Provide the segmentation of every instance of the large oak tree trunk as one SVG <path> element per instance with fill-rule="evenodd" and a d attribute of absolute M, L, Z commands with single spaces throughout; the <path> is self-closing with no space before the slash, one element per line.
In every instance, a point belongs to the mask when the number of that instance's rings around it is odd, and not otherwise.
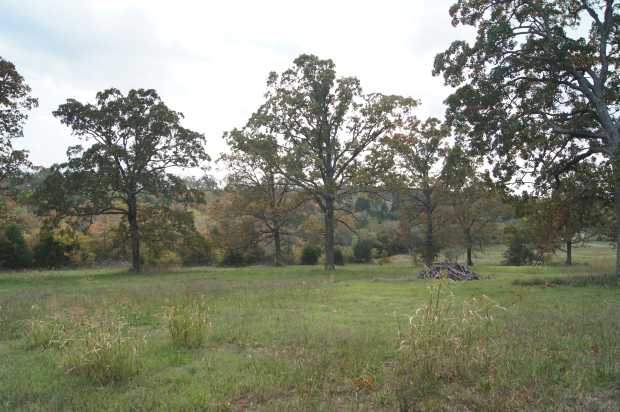
<path fill-rule="evenodd" d="M 325 199 L 325 209 L 324 213 L 325 225 L 325 237 L 324 241 L 325 251 L 325 270 L 331 271 L 335 269 L 334 258 L 334 242 L 335 220 L 334 202 L 333 198 L 329 197 Z"/>
<path fill-rule="evenodd" d="M 281 236 L 279 228 L 275 228 L 273 231 L 274 254 L 273 262 L 274 266 L 279 266 L 282 264 L 281 257 Z"/>
<path fill-rule="evenodd" d="M 573 241 L 570 240 L 566 241 L 566 259 L 565 264 L 569 266 L 572 265 L 572 242 Z"/>
<path fill-rule="evenodd" d="M 132 272 L 138 273 L 141 272 L 140 243 L 140 239 L 138 222 L 137 217 L 137 201 L 136 197 L 132 195 L 133 196 L 129 196 L 128 203 L 128 220 L 130 232 L 130 238 L 132 257 Z"/>
<path fill-rule="evenodd" d="M 616 221 L 615 225 L 616 233 L 616 267 L 615 271 L 618 278 L 620 281 L 620 170 L 618 170 L 620 166 L 616 165 L 615 168 L 614 178 L 615 192 L 615 209 Z M 618 162 L 618 160 L 615 161 Z"/>

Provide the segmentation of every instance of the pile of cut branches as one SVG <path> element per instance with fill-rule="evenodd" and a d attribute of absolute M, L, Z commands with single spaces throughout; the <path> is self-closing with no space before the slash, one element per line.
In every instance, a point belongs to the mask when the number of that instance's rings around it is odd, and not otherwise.
<path fill-rule="evenodd" d="M 459 264 L 445 261 L 447 262 L 438 262 L 427 268 L 423 271 L 418 273 L 418 278 L 425 279 L 431 279 L 448 278 L 456 281 L 475 280 L 482 279 L 479 275 L 471 271 L 465 266 L 459 265 Z"/>

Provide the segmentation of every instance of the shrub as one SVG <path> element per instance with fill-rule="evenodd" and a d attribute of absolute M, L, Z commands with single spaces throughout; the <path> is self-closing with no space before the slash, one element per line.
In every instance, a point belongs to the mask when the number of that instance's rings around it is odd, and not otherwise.
<path fill-rule="evenodd" d="M 155 254 L 150 251 L 153 249 L 149 248 L 145 248 L 145 252 L 142 256 L 142 260 L 144 265 L 147 269 L 155 271 L 158 270 L 164 270 L 173 268 L 181 266 L 182 261 L 178 254 L 174 251 L 166 250 L 159 251 Z"/>
<path fill-rule="evenodd" d="M 246 265 L 246 261 L 244 255 L 239 250 L 235 249 L 227 249 L 224 253 L 221 263 L 222 266 L 239 267 Z"/>
<path fill-rule="evenodd" d="M 202 302 L 196 302 L 186 305 L 174 305 L 169 307 L 166 316 L 168 323 L 168 329 L 173 345 L 180 348 L 192 349 L 200 347 L 203 345 L 208 324 L 206 305 Z"/>
<path fill-rule="evenodd" d="M 381 265 L 386 265 L 391 263 L 391 257 L 385 250 L 378 258 L 378 263 Z"/>
<path fill-rule="evenodd" d="M 55 238 L 52 233 L 47 232 L 40 235 L 39 241 L 34 248 L 34 263 L 37 267 L 51 269 L 69 266 L 71 262 L 70 255 L 75 246 L 73 245 L 66 244 Z"/>
<path fill-rule="evenodd" d="M 334 251 L 334 261 L 335 265 L 343 266 L 345 263 L 345 259 L 343 251 L 339 248 L 336 248 Z"/>
<path fill-rule="evenodd" d="M 359 239 L 354 246 L 353 250 L 354 260 L 359 263 L 367 263 L 371 261 L 373 256 L 373 250 L 375 243 L 374 241 L 367 239 Z"/>
<path fill-rule="evenodd" d="M 516 226 L 512 225 L 505 228 L 505 235 L 508 242 L 508 247 L 504 254 L 504 264 L 515 266 L 519 266 L 533 263 L 535 259 L 535 255 L 529 244 L 527 233 L 526 231 Z"/>
<path fill-rule="evenodd" d="M 182 259 L 183 265 L 188 266 L 204 266 L 212 264 L 214 259 L 213 254 L 213 248 L 211 242 L 205 237 L 199 233 L 194 233 L 194 234 L 183 239 L 179 251 L 179 253 Z"/>
<path fill-rule="evenodd" d="M 98 384 L 108 384 L 125 382 L 138 374 L 142 367 L 139 355 L 139 340 L 128 335 L 125 323 L 117 319 L 105 319 L 101 321 L 96 321 L 81 325 L 79 329 L 83 335 L 76 337 L 65 355 L 64 362 L 65 370 L 69 373 L 84 377 Z"/>
<path fill-rule="evenodd" d="M 317 264 L 322 253 L 321 248 L 315 245 L 309 244 L 306 244 L 302 250 L 301 259 L 301 265 L 315 265 Z"/>
<path fill-rule="evenodd" d="M 23 269 L 32 266 L 32 253 L 25 240 L 21 229 L 16 224 L 10 224 L 5 229 L 3 234 L 0 238 L 0 266 L 9 269 Z"/>
<path fill-rule="evenodd" d="M 407 254 L 409 250 L 408 246 L 399 234 L 397 230 L 390 230 L 388 231 L 383 231 L 377 234 L 377 243 L 376 247 L 382 251 L 382 257 L 385 253 L 389 256 L 400 254 Z"/>

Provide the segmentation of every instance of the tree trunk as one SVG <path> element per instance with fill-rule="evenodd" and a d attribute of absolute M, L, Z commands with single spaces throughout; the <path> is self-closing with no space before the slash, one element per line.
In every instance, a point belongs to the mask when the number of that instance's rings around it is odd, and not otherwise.
<path fill-rule="evenodd" d="M 325 270 L 330 271 L 335 269 L 334 258 L 334 240 L 335 222 L 334 199 L 331 197 L 327 197 L 325 200 L 325 209 L 324 213 L 325 225 L 325 244 L 324 242 L 325 250 Z"/>
<path fill-rule="evenodd" d="M 137 218 L 137 200 L 135 195 L 130 195 L 128 201 L 128 220 L 130 232 L 130 237 L 132 256 L 132 272 L 138 273 L 141 272 L 140 246 L 139 229 Z"/>
<path fill-rule="evenodd" d="M 573 241 L 569 240 L 567 241 L 566 242 L 566 259 L 565 264 L 569 266 L 573 265 L 572 264 L 572 242 Z"/>
<path fill-rule="evenodd" d="M 467 266 L 472 266 L 474 265 L 472 255 L 472 249 L 473 241 L 471 231 L 471 227 L 466 227 L 465 230 L 465 238 L 467 247 L 466 248 L 466 252 Z"/>
<path fill-rule="evenodd" d="M 282 264 L 281 259 L 281 237 L 279 228 L 275 228 L 273 231 L 274 254 L 273 262 L 274 266 L 279 266 Z"/>
<path fill-rule="evenodd" d="M 616 222 L 615 224 L 616 228 L 616 266 L 615 270 L 618 280 L 620 280 L 620 170 L 620 166 L 616 164 L 614 169 L 615 169 L 614 177 L 615 195 L 615 206 Z M 620 158 L 617 154 L 615 162 L 620 162 Z"/>

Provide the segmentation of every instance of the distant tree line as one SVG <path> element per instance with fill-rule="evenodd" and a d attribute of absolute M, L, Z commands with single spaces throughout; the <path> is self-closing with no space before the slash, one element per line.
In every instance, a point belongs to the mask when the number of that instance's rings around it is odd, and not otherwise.
<path fill-rule="evenodd" d="M 54 267 L 129 261 L 135 273 L 144 267 L 170 264 L 223 265 L 322 263 L 327 271 L 344 262 L 385 262 L 395 254 L 413 254 L 429 265 L 440 256 L 474 265 L 476 253 L 491 244 L 506 243 L 505 263 L 518 265 L 541 262 L 561 249 L 565 254 L 565 264 L 573 264 L 572 247 L 591 239 L 620 241 L 620 183 L 617 152 L 620 142 L 620 44 L 620 5 L 614 0 L 561 2 L 557 1 L 523 1 L 459 0 L 450 10 L 454 23 L 478 28 L 475 43 L 457 41 L 435 58 L 434 71 L 456 90 L 447 99 L 446 120 L 417 118 L 418 101 L 410 97 L 364 92 L 358 78 L 337 76 L 334 62 L 303 54 L 286 71 L 269 73 L 264 100 L 245 123 L 223 135 L 230 149 L 216 160 L 229 172 L 221 183 L 208 176 L 184 179 L 177 173 L 185 168 L 195 172 L 209 164 L 205 135 L 183 127 L 183 114 L 170 109 L 154 90 L 136 89 L 125 93 L 113 88 L 98 93 L 93 104 L 69 99 L 52 113 L 82 141 L 67 149 L 67 161 L 46 169 L 30 164 L 27 152 L 13 148 L 37 99 L 12 62 L 0 57 L 0 186 L 2 193 L 0 264 L 3 268 Z"/>

